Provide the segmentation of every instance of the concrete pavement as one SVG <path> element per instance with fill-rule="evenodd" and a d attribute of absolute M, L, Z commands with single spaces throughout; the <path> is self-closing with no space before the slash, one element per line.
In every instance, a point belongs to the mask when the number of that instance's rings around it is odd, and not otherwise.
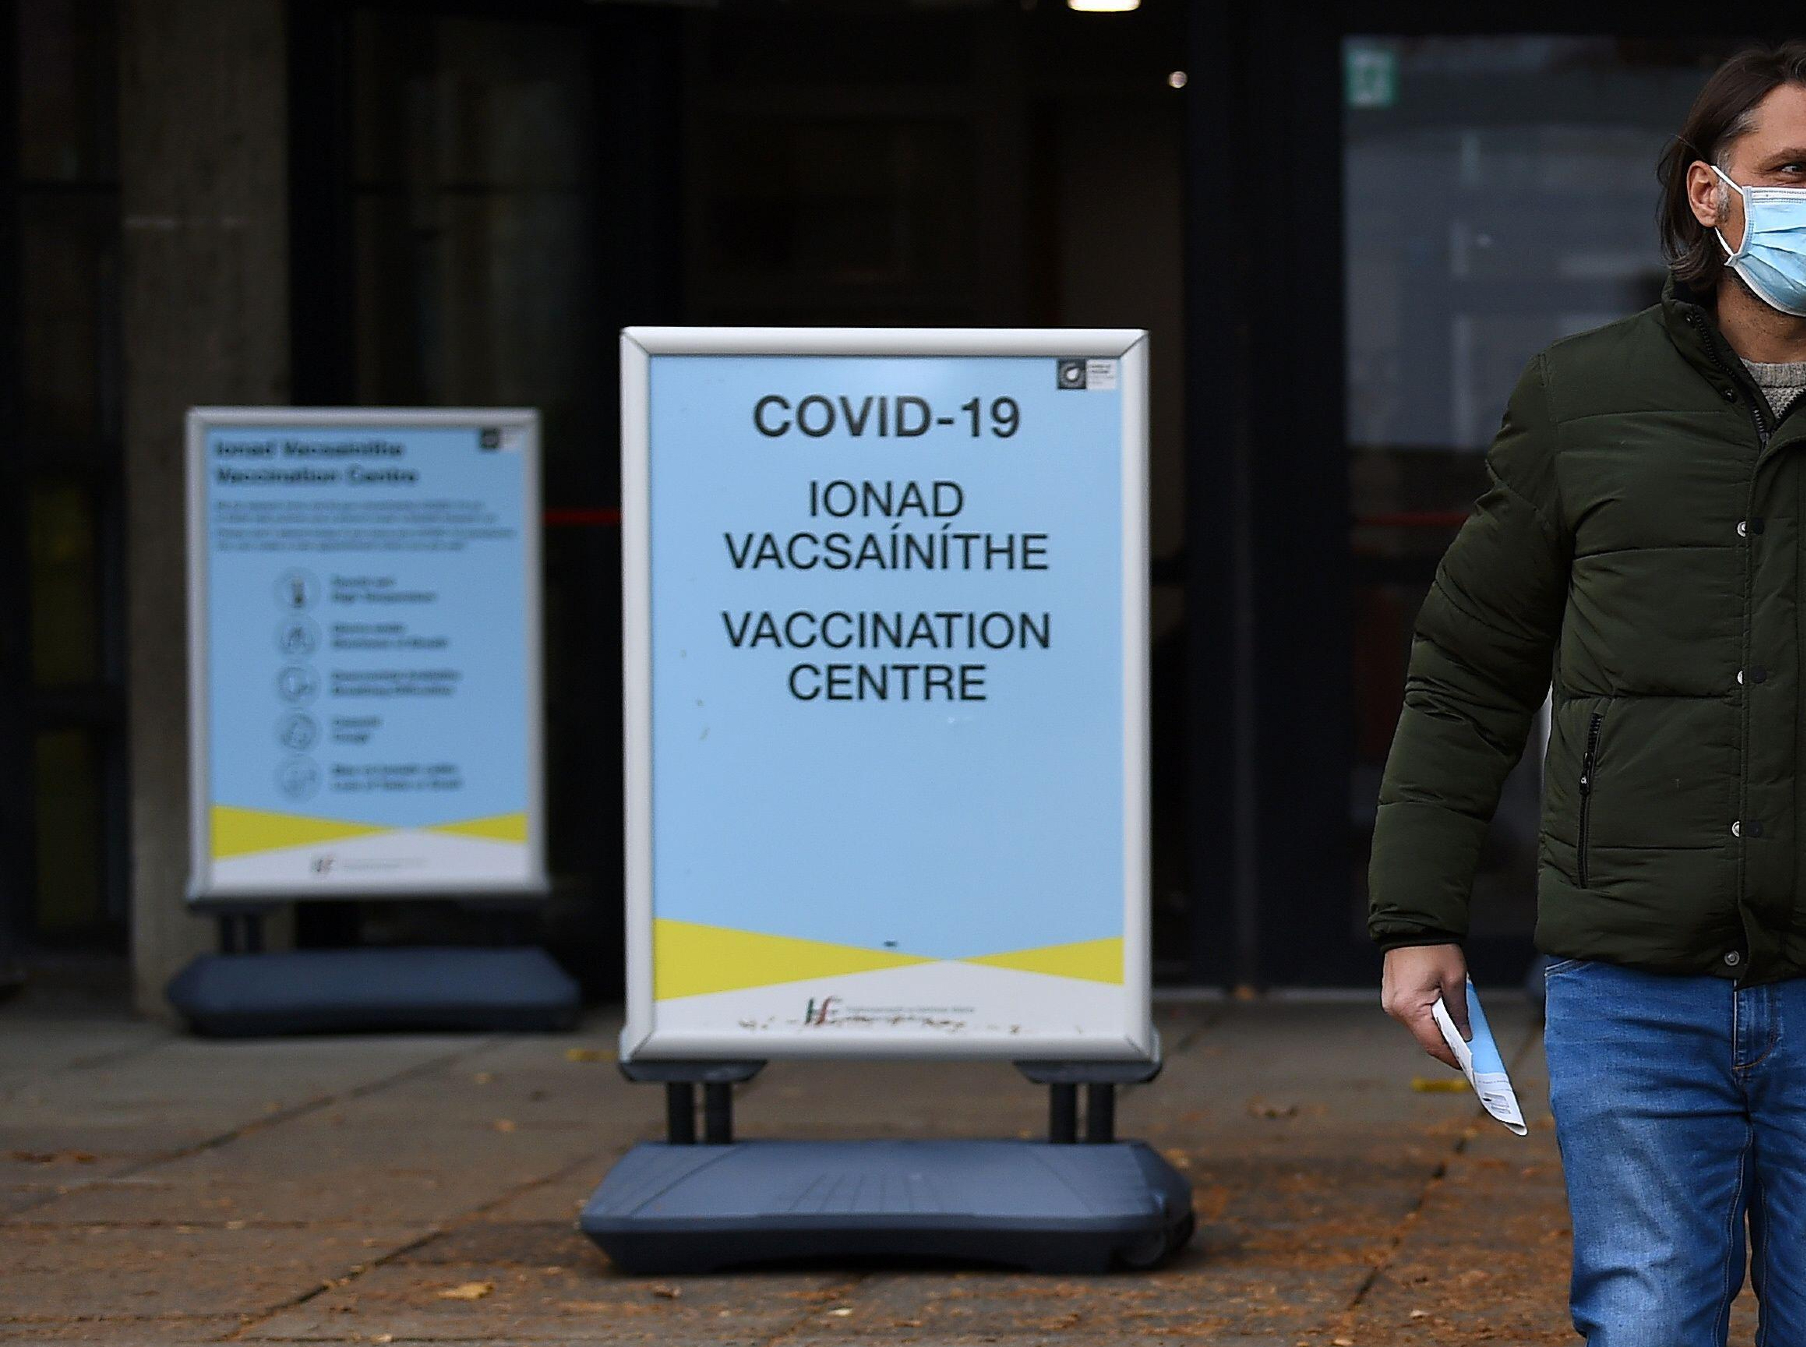
<path fill-rule="evenodd" d="M 662 1126 L 658 1091 L 625 1084 L 611 1065 L 615 1020 L 598 1014 L 572 1037 L 407 1036 L 206 1043 L 112 1013 L 22 1002 L 0 1009 L 0 1342 L 650 1343 L 756 1345 L 1201 1342 L 1237 1347 L 1575 1342 L 1564 1309 L 1568 1233 L 1535 1023 L 1518 993 L 1499 991 L 1487 1006 L 1519 1079 L 1532 1133 L 1521 1141 L 1480 1116 L 1471 1094 L 1413 1090 L 1412 1078 L 1442 1076 L 1371 1003 L 1164 1003 L 1159 1010 L 1169 1065 L 1159 1082 L 1124 1092 L 1120 1132 L 1154 1142 L 1196 1183 L 1200 1232 L 1180 1260 L 1156 1273 L 1079 1279 L 954 1270 L 812 1269 L 676 1279 L 624 1277 L 573 1229 L 575 1211 L 615 1157 Z M 1045 1124 L 1045 1097 L 1004 1065 L 776 1064 L 739 1095 L 738 1126 L 746 1136 L 1033 1135 Z"/>

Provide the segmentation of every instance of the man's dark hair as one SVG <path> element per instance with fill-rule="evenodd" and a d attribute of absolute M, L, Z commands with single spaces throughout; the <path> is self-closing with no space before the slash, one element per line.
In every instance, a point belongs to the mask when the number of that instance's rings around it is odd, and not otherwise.
<path fill-rule="evenodd" d="M 1670 141 L 1657 166 L 1663 192 L 1658 215 L 1663 251 L 1677 281 L 1706 292 L 1717 286 L 1725 254 L 1713 230 L 1701 225 L 1692 212 L 1687 189 L 1688 167 L 1698 159 L 1722 168 L 1730 145 L 1752 127 L 1756 108 L 1774 89 L 1791 84 L 1806 86 L 1806 41 L 1790 41 L 1777 46 L 1746 49 L 1724 62 L 1711 76 L 1694 101 L 1680 133 Z"/>

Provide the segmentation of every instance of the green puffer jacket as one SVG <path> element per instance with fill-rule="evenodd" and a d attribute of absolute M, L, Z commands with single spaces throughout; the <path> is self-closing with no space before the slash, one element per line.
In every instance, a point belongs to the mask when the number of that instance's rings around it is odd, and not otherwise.
<path fill-rule="evenodd" d="M 1538 947 L 1547 954 L 1761 983 L 1806 973 L 1806 902 L 1799 885 L 1806 793 L 1795 788 L 1806 745 L 1802 716 L 1802 518 L 1806 505 L 1806 412 L 1777 419 L 1698 297 L 1669 285 L 1659 306 L 1549 347 L 1525 371 L 1487 458 L 1491 484 L 1445 555 L 1417 622 L 1403 710 L 1384 775 L 1370 869 L 1370 932 L 1384 948 L 1463 939 L 1471 889 L 1487 825 L 1547 690 L 1553 689 L 1538 856 Z"/>

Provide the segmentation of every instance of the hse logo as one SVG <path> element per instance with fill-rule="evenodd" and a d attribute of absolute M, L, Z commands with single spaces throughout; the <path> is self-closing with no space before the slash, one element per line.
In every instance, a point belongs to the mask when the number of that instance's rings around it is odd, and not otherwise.
<path fill-rule="evenodd" d="M 818 1027 L 828 1024 L 832 1008 L 840 998 L 833 996 L 825 996 L 818 1002 L 814 997 L 808 1000 L 803 1022 L 805 1026 Z"/>
<path fill-rule="evenodd" d="M 1056 387 L 1062 390 L 1112 391 L 1118 387 L 1119 364 L 1116 359 L 1088 359 L 1064 358 L 1056 361 Z"/>

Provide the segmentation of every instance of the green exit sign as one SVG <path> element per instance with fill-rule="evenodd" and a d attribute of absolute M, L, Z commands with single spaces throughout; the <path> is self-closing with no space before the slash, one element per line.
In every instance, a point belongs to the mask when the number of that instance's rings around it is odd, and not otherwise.
<path fill-rule="evenodd" d="M 1345 47 L 1345 93 L 1348 107 L 1359 109 L 1391 108 L 1396 102 L 1398 95 L 1398 61 L 1396 52 L 1388 47 L 1350 42 Z"/>

